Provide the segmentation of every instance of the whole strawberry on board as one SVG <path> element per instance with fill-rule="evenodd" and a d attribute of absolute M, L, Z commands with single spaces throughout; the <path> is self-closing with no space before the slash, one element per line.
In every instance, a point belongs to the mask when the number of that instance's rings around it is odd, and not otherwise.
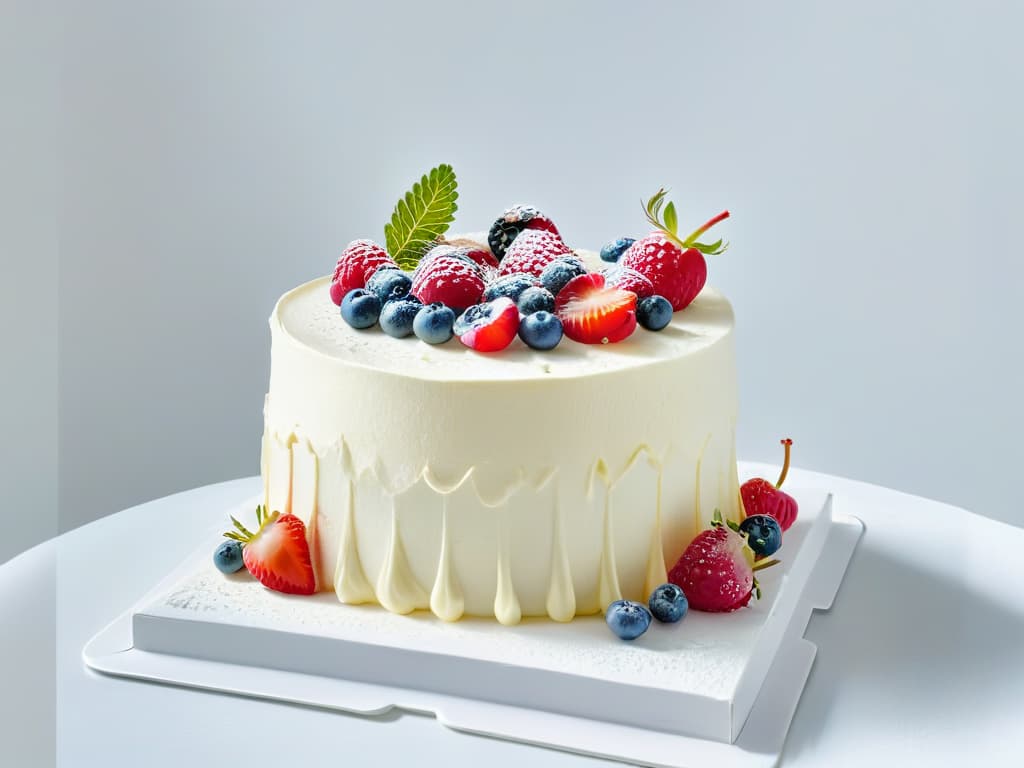
<path fill-rule="evenodd" d="M 788 530 L 795 521 L 798 514 L 798 504 L 794 498 L 780 489 L 786 478 L 790 465 L 792 439 L 787 438 L 780 441 L 785 449 L 784 462 L 778 480 L 774 485 L 764 478 L 752 478 L 741 485 L 740 492 L 745 516 L 762 515 L 769 515 L 777 521 L 783 531 Z"/>
<path fill-rule="evenodd" d="M 690 608 L 707 612 L 731 612 L 747 605 L 753 595 L 760 600 L 761 593 L 754 572 L 778 564 L 777 560 L 755 560 L 754 553 L 747 544 L 747 536 L 735 529 L 733 523 L 723 522 L 720 510 L 715 510 L 711 527 L 699 533 L 690 544 L 668 574 L 668 581 L 683 589 Z"/>
<path fill-rule="evenodd" d="M 707 278 L 707 267 L 704 254 L 719 255 L 729 246 L 720 239 L 712 243 L 703 243 L 698 240 L 709 229 L 730 215 L 726 209 L 684 238 L 678 236 L 678 218 L 674 203 L 666 201 L 667 191 L 661 188 L 645 205 L 646 218 L 657 230 L 631 244 L 618 262 L 620 266 L 635 270 L 652 282 L 655 294 L 665 297 L 676 311 L 682 310 L 694 300 L 704 286 Z"/>
<path fill-rule="evenodd" d="M 236 529 L 223 535 L 242 544 L 244 565 L 250 573 L 267 588 L 283 593 L 307 595 L 315 593 L 316 585 L 304 523 L 293 514 L 276 512 L 268 515 L 265 507 L 261 505 L 256 510 L 258 528 L 255 533 L 251 532 L 235 518 L 230 517 Z"/>

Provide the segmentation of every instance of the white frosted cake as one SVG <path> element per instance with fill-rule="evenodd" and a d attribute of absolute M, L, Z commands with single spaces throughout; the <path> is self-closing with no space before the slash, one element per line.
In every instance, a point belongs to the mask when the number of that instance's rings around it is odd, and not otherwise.
<path fill-rule="evenodd" d="M 622 344 L 590 345 L 566 341 L 550 352 L 534 351 L 518 340 L 500 353 L 487 355 L 457 344 L 436 345 L 353 328 L 340 321 L 325 278 L 298 287 L 282 296 L 271 316 L 272 366 L 265 411 L 262 470 L 268 509 L 294 512 L 305 523 L 319 591 L 332 591 L 345 603 L 377 602 L 396 614 L 424 608 L 449 621 L 465 615 L 492 616 L 509 625 L 526 616 L 546 616 L 559 621 L 601 611 L 618 598 L 644 600 L 716 508 L 734 518 L 740 505 L 734 441 L 737 407 L 732 308 L 722 295 L 708 287 L 660 333 L 637 333 Z"/>

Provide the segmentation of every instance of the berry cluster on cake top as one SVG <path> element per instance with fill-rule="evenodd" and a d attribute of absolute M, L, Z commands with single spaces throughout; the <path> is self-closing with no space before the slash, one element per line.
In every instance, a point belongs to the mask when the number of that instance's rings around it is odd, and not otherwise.
<path fill-rule="evenodd" d="M 581 344 L 609 344 L 627 340 L 639 327 L 659 332 L 697 297 L 707 280 L 706 255 L 725 251 L 723 240 L 705 244 L 698 239 L 710 228 L 730 215 L 724 210 L 686 237 L 679 236 L 677 212 L 662 188 L 646 202 L 645 215 L 655 231 L 638 239 L 622 237 L 606 245 L 599 254 L 607 266 L 595 272 L 568 246 L 552 219 L 531 205 L 515 205 L 504 212 L 491 226 L 485 243 L 469 239 L 445 239 L 444 235 L 453 219 L 458 195 L 455 173 L 448 164 L 431 169 L 398 203 L 385 231 L 385 246 L 364 238 L 349 243 L 338 258 L 329 291 L 345 322 L 358 330 L 379 326 L 384 333 L 397 338 L 413 336 L 428 344 L 443 344 L 456 337 L 466 346 L 479 352 L 497 352 L 509 346 L 517 336 L 530 348 L 550 351 L 566 338 Z"/>

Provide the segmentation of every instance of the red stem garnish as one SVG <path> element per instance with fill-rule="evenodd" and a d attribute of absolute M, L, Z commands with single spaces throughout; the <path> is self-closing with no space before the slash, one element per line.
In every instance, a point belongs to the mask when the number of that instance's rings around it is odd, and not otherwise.
<path fill-rule="evenodd" d="M 775 485 L 776 488 L 780 488 L 784 482 L 787 476 L 790 467 L 791 449 L 793 442 L 791 438 L 786 438 L 780 441 L 785 450 L 784 463 L 779 478 Z"/>

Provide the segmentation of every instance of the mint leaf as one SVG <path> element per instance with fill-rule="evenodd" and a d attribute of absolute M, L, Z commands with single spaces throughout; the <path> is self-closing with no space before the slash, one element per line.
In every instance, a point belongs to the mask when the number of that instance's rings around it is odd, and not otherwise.
<path fill-rule="evenodd" d="M 458 194 L 456 177 L 451 165 L 442 164 L 429 171 L 397 203 L 389 223 L 385 225 L 385 239 L 388 252 L 402 269 L 413 269 L 424 254 L 447 229 L 454 219 Z"/>

